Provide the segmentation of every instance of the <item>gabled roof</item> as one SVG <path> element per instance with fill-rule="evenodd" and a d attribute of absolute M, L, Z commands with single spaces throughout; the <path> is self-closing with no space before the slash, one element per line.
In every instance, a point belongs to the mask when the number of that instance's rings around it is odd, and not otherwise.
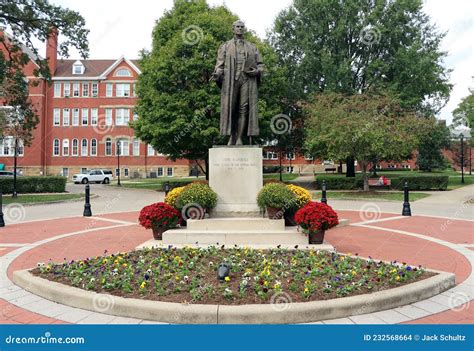
<path fill-rule="evenodd" d="M 112 71 L 116 67 L 124 60 L 127 63 L 138 73 L 141 73 L 138 67 L 139 60 L 129 60 L 123 57 L 115 60 L 111 59 L 97 60 L 92 59 L 82 60 L 79 61 L 84 65 L 85 69 L 84 74 L 78 75 L 72 75 L 72 65 L 79 60 L 59 59 L 57 65 L 56 71 L 53 78 L 71 78 L 75 79 L 88 78 L 93 78 L 104 79 L 106 75 Z"/>

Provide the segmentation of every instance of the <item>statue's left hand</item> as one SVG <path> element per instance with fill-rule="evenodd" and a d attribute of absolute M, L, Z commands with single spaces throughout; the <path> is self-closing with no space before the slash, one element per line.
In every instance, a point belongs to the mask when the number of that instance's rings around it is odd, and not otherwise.
<path fill-rule="evenodd" d="M 249 77 L 257 77 L 259 74 L 260 73 L 258 69 L 254 68 L 251 68 L 251 69 L 245 72 Z"/>

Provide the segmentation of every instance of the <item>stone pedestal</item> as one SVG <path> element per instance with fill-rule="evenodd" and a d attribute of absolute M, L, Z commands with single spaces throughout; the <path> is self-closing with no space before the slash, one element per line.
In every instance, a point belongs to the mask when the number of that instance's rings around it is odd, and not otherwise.
<path fill-rule="evenodd" d="M 214 191 L 218 194 L 218 203 L 212 214 L 213 217 L 255 217 L 259 216 L 260 211 L 257 205 L 256 197 L 263 185 L 263 174 L 262 149 L 255 146 L 214 146 L 209 152 L 209 184 Z"/>

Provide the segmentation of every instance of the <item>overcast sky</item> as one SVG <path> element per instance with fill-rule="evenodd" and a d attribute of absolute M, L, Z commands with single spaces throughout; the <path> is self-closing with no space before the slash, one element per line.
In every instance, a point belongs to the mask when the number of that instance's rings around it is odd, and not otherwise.
<path fill-rule="evenodd" d="M 143 48 L 149 49 L 151 45 L 151 34 L 155 21 L 161 17 L 165 10 L 172 8 L 173 0 L 135 0 L 131 1 L 119 0 L 52 0 L 53 3 L 78 11 L 82 14 L 90 31 L 89 38 L 90 58 L 97 59 L 110 59 L 117 58 L 123 55 L 128 58 L 137 58 L 139 50 Z M 449 53 L 445 65 L 454 70 L 451 74 L 451 82 L 454 86 L 450 100 L 439 116 L 450 123 L 452 110 L 456 107 L 462 97 L 468 95 L 468 87 L 474 88 L 474 0 L 425 0 L 424 9 L 441 31 L 448 31 L 441 48 Z M 245 21 L 248 28 L 255 30 L 260 37 L 265 37 L 266 31 L 271 28 L 274 19 L 280 11 L 291 4 L 292 0 L 207 0 L 211 5 L 220 5 L 225 3 L 227 7 Z M 73 52 L 72 58 L 78 58 Z"/>

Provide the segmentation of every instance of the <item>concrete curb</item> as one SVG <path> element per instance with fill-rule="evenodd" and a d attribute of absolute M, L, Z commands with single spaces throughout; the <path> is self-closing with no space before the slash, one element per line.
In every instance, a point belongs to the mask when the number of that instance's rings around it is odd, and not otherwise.
<path fill-rule="evenodd" d="M 126 298 L 92 292 L 50 281 L 33 275 L 27 270 L 13 272 L 13 282 L 27 291 L 52 301 L 62 304 L 97 312 L 126 317 L 151 320 L 168 323 L 193 324 L 269 324 L 306 323 L 339 318 L 385 310 L 405 305 L 432 297 L 449 289 L 455 285 L 455 275 L 451 273 L 440 272 L 435 276 L 410 284 L 400 287 L 373 293 L 337 299 L 299 303 L 268 304 L 238 305 L 240 306 L 222 305 L 184 304 Z"/>

